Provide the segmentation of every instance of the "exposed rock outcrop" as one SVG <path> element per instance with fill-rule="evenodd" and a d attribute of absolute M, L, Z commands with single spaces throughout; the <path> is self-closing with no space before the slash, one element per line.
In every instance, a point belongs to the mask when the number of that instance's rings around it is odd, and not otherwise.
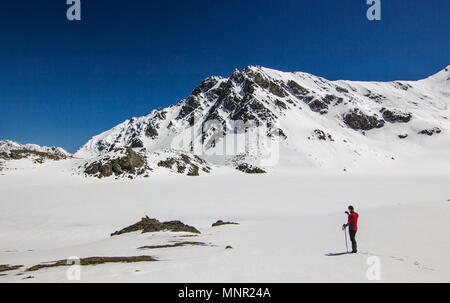
<path fill-rule="evenodd" d="M 10 271 L 18 269 L 24 266 L 22 265 L 16 265 L 2 264 L 4 265 L 0 265 L 0 272 Z"/>
<path fill-rule="evenodd" d="M 436 127 L 429 129 L 425 129 L 418 132 L 420 134 L 424 134 L 430 136 L 434 135 L 435 134 L 439 134 L 443 131 L 440 128 Z"/>
<path fill-rule="evenodd" d="M 256 166 L 246 163 L 241 163 L 235 168 L 238 170 L 245 173 L 252 174 L 257 174 L 266 173 L 266 171 Z"/>
<path fill-rule="evenodd" d="M 152 249 L 171 248 L 187 246 L 207 246 L 207 244 L 203 242 L 186 241 L 184 242 L 177 242 L 173 244 L 155 245 L 149 245 L 138 247 L 138 249 Z"/>
<path fill-rule="evenodd" d="M 156 219 L 150 218 L 146 216 L 136 223 L 130 226 L 124 228 L 111 234 L 111 236 L 114 236 L 122 234 L 127 233 L 138 231 L 142 231 L 142 233 L 165 231 L 180 232 L 201 233 L 195 227 L 191 226 L 185 224 L 180 221 L 173 221 L 161 222 Z"/>
<path fill-rule="evenodd" d="M 124 149 L 115 149 L 113 155 L 107 155 L 98 160 L 88 164 L 85 164 L 84 173 L 88 175 L 95 176 L 99 178 L 108 177 L 113 175 L 117 176 L 126 174 L 133 175 L 142 175 L 148 170 L 147 163 L 145 156 L 136 153 L 132 148 L 128 147 Z"/>
<path fill-rule="evenodd" d="M 172 171 L 174 171 L 180 174 L 185 174 L 189 176 L 199 176 L 200 172 L 201 171 L 205 173 L 210 173 L 211 169 L 207 162 L 196 155 L 184 153 L 179 151 L 171 151 L 169 155 L 165 158 L 158 161 L 157 165 L 160 167 L 166 168 Z"/>
<path fill-rule="evenodd" d="M 383 127 L 385 123 L 384 120 L 380 119 L 376 115 L 370 116 L 365 114 L 358 109 L 355 109 L 344 115 L 344 120 L 347 125 L 351 128 L 357 130 L 370 130 L 375 128 L 379 128 Z"/>
<path fill-rule="evenodd" d="M 407 113 L 396 110 L 389 110 L 384 108 L 380 111 L 383 115 L 384 120 L 386 120 L 388 122 L 394 123 L 399 122 L 406 123 L 410 121 L 412 117 L 412 113 Z"/>
<path fill-rule="evenodd" d="M 322 100 L 314 99 L 316 100 L 314 100 L 308 104 L 312 111 L 320 113 L 322 115 L 328 113 L 328 106 L 326 102 Z"/>
<path fill-rule="evenodd" d="M 2 140 L 0 143 L 0 159 L 7 160 L 12 160 L 29 159 L 36 163 L 42 163 L 47 160 L 56 161 L 65 159 L 73 157 L 72 155 L 61 148 L 57 147 L 51 147 L 41 146 L 34 144 L 23 144 L 9 140 Z"/>
<path fill-rule="evenodd" d="M 317 129 L 314 130 L 314 135 L 317 139 L 325 141 L 329 140 L 330 141 L 334 141 L 334 140 L 331 134 L 327 133 L 326 134 L 323 130 Z"/>
<path fill-rule="evenodd" d="M 221 220 L 219 220 L 212 224 L 212 227 L 215 227 L 225 225 L 239 225 L 239 223 L 233 222 L 225 222 Z"/>
<path fill-rule="evenodd" d="M 18 160 L 26 158 L 33 159 L 31 160 L 35 163 L 42 163 L 46 160 L 52 160 L 56 161 L 59 160 L 66 159 L 69 157 L 62 155 L 49 153 L 29 150 L 10 150 L 9 154 L 7 153 L 3 153 L 0 157 L 6 160 Z"/>
<path fill-rule="evenodd" d="M 150 256 L 117 256 L 119 257 L 114 256 L 112 257 L 108 256 L 106 257 L 92 257 L 82 258 L 79 260 L 81 266 L 90 265 L 96 265 L 108 263 L 127 263 L 144 262 L 157 261 L 156 259 Z M 52 262 L 48 262 L 35 265 L 30 267 L 26 269 L 27 272 L 41 270 L 39 269 L 48 268 L 73 265 L 73 261 L 65 259 L 64 260 L 60 260 Z"/>

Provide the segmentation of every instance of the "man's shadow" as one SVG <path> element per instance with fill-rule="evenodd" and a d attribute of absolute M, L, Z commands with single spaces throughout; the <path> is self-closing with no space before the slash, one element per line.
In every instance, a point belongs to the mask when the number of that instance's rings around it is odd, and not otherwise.
<path fill-rule="evenodd" d="M 352 252 L 341 252 L 337 253 L 328 253 L 324 255 L 326 256 L 337 256 L 349 254 L 352 254 Z"/>

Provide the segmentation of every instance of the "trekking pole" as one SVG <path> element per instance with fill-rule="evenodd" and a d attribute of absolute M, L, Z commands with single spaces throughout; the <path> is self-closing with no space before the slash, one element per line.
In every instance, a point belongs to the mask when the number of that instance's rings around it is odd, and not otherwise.
<path fill-rule="evenodd" d="M 346 250 L 348 254 L 348 244 L 347 237 L 346 226 L 344 229 L 345 238 Z"/>

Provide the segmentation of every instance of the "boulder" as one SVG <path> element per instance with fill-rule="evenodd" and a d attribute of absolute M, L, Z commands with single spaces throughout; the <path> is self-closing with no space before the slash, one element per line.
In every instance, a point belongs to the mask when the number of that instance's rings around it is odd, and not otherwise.
<path fill-rule="evenodd" d="M 260 168 L 250 164 L 246 163 L 240 163 L 236 168 L 236 169 L 245 173 L 252 174 L 257 174 L 266 173 L 266 171 Z"/>

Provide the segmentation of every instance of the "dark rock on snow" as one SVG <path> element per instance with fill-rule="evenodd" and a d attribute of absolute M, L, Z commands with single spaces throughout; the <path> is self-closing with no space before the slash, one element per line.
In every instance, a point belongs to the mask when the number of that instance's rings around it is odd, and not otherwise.
<path fill-rule="evenodd" d="M 201 233 L 195 227 L 191 226 L 185 224 L 180 221 L 173 221 L 161 222 L 156 219 L 146 216 L 136 223 L 130 226 L 126 227 L 119 231 L 112 233 L 111 236 L 138 231 L 142 231 L 142 233 L 163 231 L 182 232 Z"/>
<path fill-rule="evenodd" d="M 406 113 L 395 110 L 390 110 L 383 108 L 381 111 L 385 120 L 392 123 L 399 122 L 406 123 L 410 121 L 412 117 L 412 114 L 410 113 Z"/>
<path fill-rule="evenodd" d="M 139 175 L 144 173 L 148 169 L 146 166 L 147 163 L 145 157 L 134 152 L 132 148 L 128 147 L 125 150 L 125 155 L 114 159 L 112 159 L 107 156 L 103 159 L 94 162 L 88 165 L 87 166 L 84 171 L 85 174 L 96 176 L 100 178 L 104 177 L 108 177 L 114 174 L 116 176 L 124 174 L 135 174 Z"/>
<path fill-rule="evenodd" d="M 266 171 L 260 168 L 247 163 L 242 163 L 237 166 L 236 169 L 241 171 L 245 173 L 251 174 L 255 174 L 266 173 Z"/>
<path fill-rule="evenodd" d="M 429 129 L 425 129 L 419 132 L 418 134 L 424 134 L 429 136 L 433 136 L 432 135 L 441 133 L 443 131 L 440 128 L 436 127 Z"/>
<path fill-rule="evenodd" d="M 239 225 L 239 223 L 233 222 L 225 222 L 221 220 L 219 220 L 211 225 L 213 226 L 211 227 L 215 227 L 225 225 Z"/>
<path fill-rule="evenodd" d="M 380 128 L 384 126 L 385 122 L 384 120 L 378 118 L 376 115 L 372 116 L 367 115 L 362 112 L 358 109 L 354 109 L 354 110 L 344 115 L 344 121 L 347 125 L 353 129 L 358 130 L 370 130 L 376 128 Z"/>

